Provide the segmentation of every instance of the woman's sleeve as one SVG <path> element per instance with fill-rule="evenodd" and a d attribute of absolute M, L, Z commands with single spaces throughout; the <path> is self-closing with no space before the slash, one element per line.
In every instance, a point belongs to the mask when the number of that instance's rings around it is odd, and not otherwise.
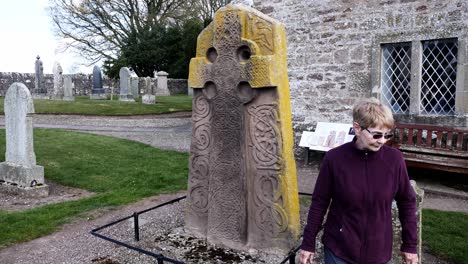
<path fill-rule="evenodd" d="M 398 172 L 399 176 L 398 187 L 395 198 L 397 205 L 399 213 L 399 218 L 401 223 L 402 229 L 402 242 L 401 251 L 409 253 L 417 253 L 417 238 L 418 240 L 417 232 L 416 195 L 412 186 L 411 186 L 406 167 L 403 157 L 400 154 L 400 159 Z"/>
<path fill-rule="evenodd" d="M 318 233 L 322 226 L 323 219 L 326 212 L 330 203 L 332 190 L 333 175 L 330 162 L 326 154 L 320 167 L 320 171 L 314 190 L 312 197 L 312 203 L 310 207 L 308 215 L 307 224 L 304 230 L 303 239 L 301 249 L 307 251 L 311 252 L 315 252 L 316 237 Z"/>

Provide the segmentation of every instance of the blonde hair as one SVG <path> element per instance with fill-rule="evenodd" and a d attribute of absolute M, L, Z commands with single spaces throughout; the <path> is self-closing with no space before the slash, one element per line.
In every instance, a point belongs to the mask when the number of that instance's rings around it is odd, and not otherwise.
<path fill-rule="evenodd" d="M 362 127 L 366 128 L 371 127 L 384 127 L 389 129 L 393 129 L 394 123 L 393 115 L 390 109 L 385 105 L 381 103 L 378 99 L 374 98 L 367 98 L 359 101 L 353 108 L 353 121 L 357 123 Z"/>

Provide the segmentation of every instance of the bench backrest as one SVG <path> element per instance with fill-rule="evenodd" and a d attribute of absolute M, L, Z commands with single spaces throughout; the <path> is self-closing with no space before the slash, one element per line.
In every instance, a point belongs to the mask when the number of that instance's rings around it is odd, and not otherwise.
<path fill-rule="evenodd" d="M 393 146 L 402 150 L 417 151 L 444 155 L 457 156 L 468 156 L 468 128 L 439 126 L 418 124 L 401 123 L 397 123 L 394 131 L 395 135 L 392 144 Z"/>

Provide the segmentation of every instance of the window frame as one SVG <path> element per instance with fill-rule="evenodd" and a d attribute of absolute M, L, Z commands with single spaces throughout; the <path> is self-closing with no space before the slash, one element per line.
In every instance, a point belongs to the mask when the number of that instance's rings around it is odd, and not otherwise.
<path fill-rule="evenodd" d="M 411 42 L 411 69 L 410 92 L 409 112 L 405 113 L 394 113 L 394 115 L 405 116 L 429 116 L 444 117 L 463 116 L 468 114 L 468 105 L 465 106 L 464 102 L 468 102 L 468 86 L 465 92 L 465 83 L 468 83 L 468 71 L 465 71 L 466 60 L 465 55 L 467 52 L 465 39 L 461 36 L 432 36 L 428 38 L 419 38 L 406 34 L 411 36 L 407 37 L 395 37 L 395 35 L 379 35 L 374 38 L 371 50 L 371 95 L 382 100 L 382 89 L 381 91 L 382 72 L 383 45 Z M 422 42 L 425 41 L 437 40 L 439 39 L 456 39 L 458 43 L 457 66 L 455 100 L 455 112 L 450 114 L 443 115 L 423 114 L 420 109 L 421 103 L 422 54 L 423 52 Z"/>

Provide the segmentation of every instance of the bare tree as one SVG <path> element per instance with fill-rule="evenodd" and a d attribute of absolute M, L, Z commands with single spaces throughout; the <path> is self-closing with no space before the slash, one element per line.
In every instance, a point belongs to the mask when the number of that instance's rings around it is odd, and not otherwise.
<path fill-rule="evenodd" d="M 205 22 L 205 25 L 211 21 L 216 11 L 220 8 L 230 3 L 233 0 L 197 0 L 196 2 L 195 0 L 196 9 L 200 18 Z"/>
<path fill-rule="evenodd" d="M 50 0 L 49 9 L 57 35 L 67 40 L 68 46 L 77 49 L 86 60 L 91 64 L 95 63 L 100 60 L 112 60 L 118 57 L 121 49 L 131 41 L 138 41 L 138 37 L 149 31 L 154 27 L 165 25 L 187 18 L 187 11 L 193 12 L 194 4 L 192 1 L 182 0 Z"/>

